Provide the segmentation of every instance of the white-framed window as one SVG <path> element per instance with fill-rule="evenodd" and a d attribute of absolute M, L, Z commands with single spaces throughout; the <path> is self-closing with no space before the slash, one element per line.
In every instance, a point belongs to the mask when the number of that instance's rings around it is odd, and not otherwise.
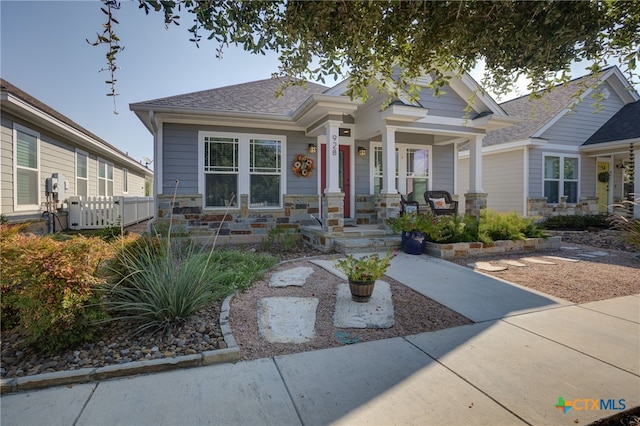
<path fill-rule="evenodd" d="M 237 207 L 239 203 L 239 194 L 248 194 L 250 208 L 281 208 L 286 181 L 283 164 L 286 158 L 285 149 L 286 138 L 282 136 L 219 133 L 215 132 L 199 132 L 199 162 L 201 169 L 199 176 L 199 190 L 203 195 L 205 208 L 216 208 Z"/>
<path fill-rule="evenodd" d="M 415 201 L 424 202 L 424 192 L 431 189 L 431 179 L 432 161 L 431 146 L 423 145 L 412 145 L 396 144 L 396 156 L 395 160 L 396 176 L 396 189 L 407 196 L 408 200 Z M 373 181 L 371 185 L 371 190 L 373 194 L 379 194 L 381 189 L 383 173 L 382 148 L 381 143 L 375 143 L 370 144 L 373 151 L 371 167 L 373 171 Z"/>
<path fill-rule="evenodd" d="M 127 194 L 129 191 L 128 173 L 128 169 L 124 168 L 122 170 L 122 190 L 123 194 Z"/>
<path fill-rule="evenodd" d="M 14 210 L 31 210 L 40 209 L 40 133 L 16 124 L 13 125 L 14 152 Z"/>
<path fill-rule="evenodd" d="M 543 156 L 543 194 L 549 204 L 555 204 L 560 202 L 561 197 L 566 197 L 566 203 L 577 203 L 579 198 L 580 157 L 576 155 L 566 154 L 545 153 Z"/>
<path fill-rule="evenodd" d="M 88 196 L 88 155 L 85 151 L 76 150 L 76 195 L 84 198 L 85 200 Z"/>
<path fill-rule="evenodd" d="M 113 196 L 113 164 L 101 159 L 97 159 L 98 167 L 98 196 Z"/>

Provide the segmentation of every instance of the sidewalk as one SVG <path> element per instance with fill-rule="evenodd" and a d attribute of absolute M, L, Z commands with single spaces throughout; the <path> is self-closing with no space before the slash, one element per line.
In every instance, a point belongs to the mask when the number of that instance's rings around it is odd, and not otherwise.
<path fill-rule="evenodd" d="M 474 320 L 476 324 L 434 332 L 253 361 L 224 364 L 5 395 L 1 399 L 1 425 L 53 424 L 68 425 L 174 425 L 217 424 L 229 425 L 414 424 L 585 424 L 617 413 L 623 404 L 627 409 L 640 405 L 640 295 L 576 305 L 525 289 L 431 257 L 400 255 L 394 259 L 388 275 Z M 576 406 L 566 412 L 555 407 L 560 397 Z M 601 406 L 581 400 L 605 400 L 605 410 L 594 410 Z"/>

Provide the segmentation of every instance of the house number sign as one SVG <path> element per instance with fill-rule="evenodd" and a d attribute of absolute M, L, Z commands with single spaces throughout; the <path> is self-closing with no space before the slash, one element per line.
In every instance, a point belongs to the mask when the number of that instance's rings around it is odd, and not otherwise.
<path fill-rule="evenodd" d="M 337 137 L 338 136 L 334 135 L 332 137 L 333 140 L 332 145 L 332 156 L 336 156 L 337 154 L 337 143 L 336 141 Z"/>

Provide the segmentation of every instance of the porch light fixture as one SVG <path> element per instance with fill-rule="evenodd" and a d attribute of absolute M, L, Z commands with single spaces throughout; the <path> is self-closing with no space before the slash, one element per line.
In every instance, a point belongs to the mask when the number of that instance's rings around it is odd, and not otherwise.
<path fill-rule="evenodd" d="M 367 150 L 366 152 L 366 148 L 362 147 L 358 147 L 358 149 L 357 151 L 359 156 L 363 157 L 366 156 Z"/>
<path fill-rule="evenodd" d="M 315 154 L 317 151 L 317 146 L 314 144 L 309 144 L 308 147 L 308 152 L 312 154 Z"/>

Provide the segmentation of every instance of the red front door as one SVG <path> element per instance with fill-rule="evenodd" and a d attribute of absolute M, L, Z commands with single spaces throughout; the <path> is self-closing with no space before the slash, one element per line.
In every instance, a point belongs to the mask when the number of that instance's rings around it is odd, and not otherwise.
<path fill-rule="evenodd" d="M 344 217 L 348 218 L 351 217 L 350 208 L 350 147 L 346 145 L 339 145 L 339 183 L 341 191 L 344 193 L 344 204 L 343 209 L 344 213 Z M 321 191 L 323 194 L 326 187 L 326 145 L 321 145 L 321 154 L 323 161 L 323 166 L 321 172 Z"/>

